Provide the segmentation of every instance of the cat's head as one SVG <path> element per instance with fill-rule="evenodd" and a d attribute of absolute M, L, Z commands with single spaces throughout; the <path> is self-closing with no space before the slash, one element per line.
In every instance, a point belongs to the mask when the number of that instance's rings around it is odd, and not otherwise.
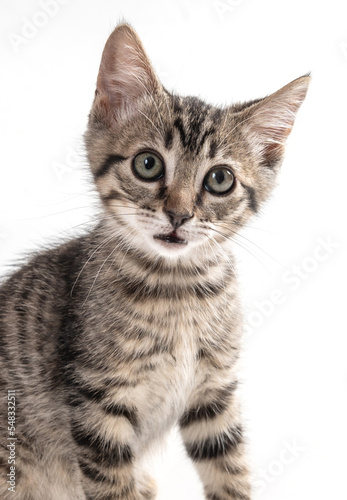
<path fill-rule="evenodd" d="M 123 24 L 116 28 L 107 41 L 103 54 L 97 81 L 97 88 L 85 138 L 91 168 L 112 230 L 117 232 L 123 241 L 144 253 L 156 256 L 193 258 L 207 253 L 212 246 L 221 247 L 257 212 L 272 190 L 283 157 L 285 141 L 292 128 L 296 113 L 305 97 L 310 79 L 308 75 L 299 78 L 268 97 L 223 108 L 214 107 L 194 97 L 180 97 L 167 92 L 158 79 L 137 35 L 129 25 Z"/>

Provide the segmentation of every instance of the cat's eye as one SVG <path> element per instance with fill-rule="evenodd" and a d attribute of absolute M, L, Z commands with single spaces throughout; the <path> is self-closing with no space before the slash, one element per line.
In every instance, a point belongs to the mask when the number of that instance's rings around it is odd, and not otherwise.
<path fill-rule="evenodd" d="M 231 169 L 225 166 L 218 166 L 211 169 L 204 178 L 203 185 L 206 190 L 213 194 L 218 195 L 226 194 L 232 191 L 235 184 L 235 178 L 233 173 Z"/>
<path fill-rule="evenodd" d="M 133 170 L 136 176 L 143 180 L 148 181 L 155 181 L 163 177 L 165 169 L 163 160 L 156 154 L 150 151 L 145 151 L 137 154 L 133 160 Z"/>

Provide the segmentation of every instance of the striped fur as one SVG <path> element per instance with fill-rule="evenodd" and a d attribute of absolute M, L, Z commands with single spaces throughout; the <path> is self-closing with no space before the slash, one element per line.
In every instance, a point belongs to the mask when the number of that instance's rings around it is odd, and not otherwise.
<path fill-rule="evenodd" d="M 237 366 L 242 328 L 231 242 L 232 237 L 261 206 L 273 188 L 283 153 L 283 145 L 308 86 L 308 77 L 302 77 L 267 98 L 219 109 L 194 97 L 181 97 L 168 93 L 159 82 L 135 32 L 127 25 L 120 25 L 110 36 L 103 54 L 93 106 L 85 139 L 91 168 L 104 208 L 100 222 L 90 233 L 37 255 L 5 281 L 0 289 L 0 382 L 3 397 L 8 389 L 16 389 L 16 499 L 22 500 L 152 500 L 156 494 L 155 482 L 140 467 L 145 453 L 159 442 L 173 425 L 179 425 L 188 456 L 192 459 L 203 482 L 206 500 L 251 500 L 251 491 L 245 454 L 245 441 L 237 394 Z M 134 176 L 133 157 L 145 149 L 158 156 L 165 166 L 165 175 L 153 183 Z M 207 173 L 215 166 L 227 166 L 234 174 L 234 188 L 223 195 L 211 194 L 204 185 Z M 5 500 L 12 498 L 6 482 L 7 443 L 0 442 L 0 497 Z M 7 404 L 0 406 L 0 435 L 7 434 Z"/>

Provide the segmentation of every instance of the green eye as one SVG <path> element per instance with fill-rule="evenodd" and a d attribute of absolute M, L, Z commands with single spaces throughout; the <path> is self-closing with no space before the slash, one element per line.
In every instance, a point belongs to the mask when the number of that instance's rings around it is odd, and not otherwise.
<path fill-rule="evenodd" d="M 218 166 L 211 169 L 207 174 L 204 179 L 203 184 L 205 189 L 211 193 L 216 195 L 220 195 L 225 194 L 231 191 L 234 186 L 235 182 L 235 178 L 233 173 L 231 169 L 227 167 L 222 166 Z"/>
<path fill-rule="evenodd" d="M 160 157 L 154 153 L 148 151 L 146 152 L 142 152 L 135 156 L 133 163 L 133 169 L 136 176 L 146 181 L 155 181 L 163 177 L 164 173 L 164 164 Z"/>

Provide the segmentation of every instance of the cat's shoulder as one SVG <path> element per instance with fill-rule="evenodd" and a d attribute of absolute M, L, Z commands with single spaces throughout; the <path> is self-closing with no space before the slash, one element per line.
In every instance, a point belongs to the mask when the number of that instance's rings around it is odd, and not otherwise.
<path fill-rule="evenodd" d="M 22 289 L 24 282 L 26 287 L 33 286 L 39 282 L 42 286 L 47 285 L 54 279 L 57 286 L 58 281 L 72 275 L 77 270 L 84 255 L 88 253 L 88 249 L 92 245 L 93 235 L 91 232 L 83 235 L 53 244 L 27 254 L 22 254 L 20 258 L 16 258 L 12 264 L 8 266 L 7 272 L 0 278 L 0 292 L 5 293 L 11 291 L 12 293 L 19 289 Z"/>

